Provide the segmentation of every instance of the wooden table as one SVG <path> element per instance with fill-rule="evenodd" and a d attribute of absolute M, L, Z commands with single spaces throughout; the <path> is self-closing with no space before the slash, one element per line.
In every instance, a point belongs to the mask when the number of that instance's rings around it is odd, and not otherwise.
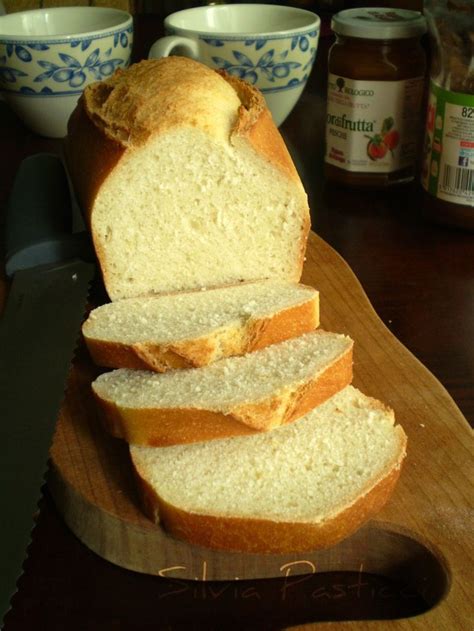
<path fill-rule="evenodd" d="M 323 38 L 318 55 L 318 64 L 299 103 L 281 130 L 293 155 L 308 193 L 313 216 L 313 230 L 344 257 L 358 278 L 379 316 L 391 331 L 443 384 L 469 422 L 474 426 L 474 234 L 429 224 L 421 214 L 421 193 L 416 183 L 395 191 L 371 193 L 353 193 L 327 185 L 322 178 L 322 142 L 324 126 L 324 78 L 328 40 Z M 17 631 L 25 629 L 114 630 L 202 628 L 273 629 L 296 625 L 337 618 L 344 603 L 345 616 L 354 619 L 396 615 L 406 616 L 417 612 L 418 603 L 400 588 L 387 585 L 379 578 L 359 575 L 343 576 L 313 576 L 308 600 L 308 583 L 292 586 L 291 598 L 283 598 L 284 586 L 280 580 L 251 581 L 241 585 L 226 583 L 216 586 L 190 585 L 135 573 L 116 567 L 92 553 L 77 540 L 65 526 L 46 490 L 25 569 L 5 625 L 5 631 Z M 22 158 L 39 151 L 59 152 L 60 142 L 40 138 L 27 131 L 0 101 L 0 137 L 1 149 L 0 208 L 4 206 L 16 170 Z M 327 595 L 328 580 L 331 585 L 345 585 L 333 599 Z M 315 593 L 319 607 L 314 607 Z"/>

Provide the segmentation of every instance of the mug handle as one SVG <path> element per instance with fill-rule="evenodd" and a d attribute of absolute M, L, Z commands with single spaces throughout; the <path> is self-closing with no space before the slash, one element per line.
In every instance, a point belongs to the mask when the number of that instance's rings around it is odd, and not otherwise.
<path fill-rule="evenodd" d="M 160 58 L 169 56 L 173 49 L 178 46 L 185 48 L 188 56 L 194 59 L 198 59 L 198 45 L 197 41 L 188 38 L 172 35 L 170 36 L 166 36 L 159 39 L 151 46 L 148 56 L 149 59 L 154 58 Z"/>

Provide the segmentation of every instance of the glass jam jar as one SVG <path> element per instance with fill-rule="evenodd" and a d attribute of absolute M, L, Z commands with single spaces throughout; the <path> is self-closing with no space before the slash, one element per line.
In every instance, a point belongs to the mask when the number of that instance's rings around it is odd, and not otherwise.
<path fill-rule="evenodd" d="M 398 9 L 372 8 L 342 10 L 333 17 L 331 26 L 336 36 L 336 41 L 330 49 L 328 64 L 328 93 L 326 127 L 325 175 L 328 179 L 341 184 L 364 188 L 381 188 L 414 179 L 421 138 L 420 134 L 423 117 L 423 97 L 426 63 L 426 54 L 419 40 L 426 30 L 426 20 L 420 12 Z"/>
<path fill-rule="evenodd" d="M 428 107 L 424 148 L 424 161 L 421 176 L 421 182 L 425 192 L 423 211 L 426 217 L 440 223 L 474 231 L 474 0 L 425 0 L 425 11 L 428 21 L 432 53 Z"/>

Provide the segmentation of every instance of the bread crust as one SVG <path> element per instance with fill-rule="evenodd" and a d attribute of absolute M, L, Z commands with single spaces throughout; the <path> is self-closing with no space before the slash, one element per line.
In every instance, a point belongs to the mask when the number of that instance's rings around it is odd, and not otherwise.
<path fill-rule="evenodd" d="M 266 105 L 264 97 L 258 89 L 236 77 L 228 74 L 221 69 L 216 72 L 225 79 L 234 89 L 242 103 L 238 113 L 238 117 L 231 133 L 231 142 L 244 137 L 256 151 L 274 165 L 278 165 L 279 169 L 301 186 L 300 178 L 281 135 L 273 121 L 271 114 Z"/>
<path fill-rule="evenodd" d="M 352 356 L 353 344 L 344 353 L 323 371 L 305 383 L 292 390 L 255 404 L 237 406 L 226 414 L 209 410 L 188 408 L 160 409 L 119 408 L 116 404 L 101 398 L 94 392 L 104 426 L 109 433 L 130 443 L 158 447 L 189 443 L 250 434 L 269 430 L 283 424 L 293 422 L 349 384 L 352 379 Z"/>
<path fill-rule="evenodd" d="M 197 367 L 207 365 L 216 360 L 231 356 L 242 355 L 314 330 L 319 324 L 318 294 L 307 301 L 280 311 L 267 318 L 250 317 L 240 328 L 231 331 L 227 329 L 198 338 L 181 340 L 171 344 L 158 344 L 151 342 L 144 342 L 129 344 L 102 340 L 87 336 L 87 326 L 83 326 L 83 333 L 86 344 L 93 360 L 100 367 L 142 369 L 163 372 L 172 369 Z"/>
<path fill-rule="evenodd" d="M 249 553 L 272 554 L 294 553 L 331 547 L 357 530 L 360 526 L 379 512 L 391 496 L 399 477 L 406 447 L 406 436 L 400 427 L 400 449 L 397 459 L 379 481 L 349 507 L 333 517 L 319 523 L 279 521 L 192 513 L 167 503 L 158 495 L 132 459 L 136 482 L 143 512 L 154 522 L 161 525 L 169 533 L 192 544 L 214 549 Z"/>
<path fill-rule="evenodd" d="M 153 97 L 153 92 L 142 97 L 139 89 L 129 89 L 128 93 L 122 85 L 130 75 L 131 68 L 137 77 L 127 82 L 133 87 L 140 81 L 146 86 L 146 79 L 154 68 L 161 73 L 165 67 L 175 79 L 184 71 L 198 77 L 216 76 L 216 72 L 192 60 L 180 57 L 171 57 L 161 60 L 147 60 L 135 65 L 126 71 L 119 70 L 110 79 L 92 84 L 86 87 L 69 121 L 65 147 L 65 156 L 74 189 L 90 230 L 106 288 L 108 284 L 107 258 L 93 229 L 93 217 L 95 198 L 108 176 L 123 158 L 154 135 L 159 134 L 180 125 L 180 108 L 172 104 L 160 109 Z M 235 145 L 242 141 L 301 189 L 302 198 L 307 199 L 297 172 L 283 140 L 274 123 L 261 93 L 252 86 L 238 79 L 218 72 L 235 91 L 242 102 L 229 140 Z M 299 246 L 299 259 L 296 263 L 294 277 L 288 280 L 300 281 L 310 224 L 309 206 L 306 202 Z M 102 102 L 105 110 L 109 100 L 125 100 L 128 95 L 127 106 L 116 110 L 114 118 L 101 111 Z M 158 78 L 156 82 L 164 91 L 170 79 L 166 73 L 165 79 Z M 200 125 L 196 116 L 195 127 Z"/>
<path fill-rule="evenodd" d="M 266 106 L 263 95 L 255 88 L 247 83 L 222 71 L 218 71 L 234 88 L 242 102 L 238 118 L 232 132 L 231 140 L 235 145 L 240 139 L 245 139 L 258 155 L 264 158 L 300 187 L 303 194 L 305 194 L 300 178 L 284 141 L 273 120 L 270 112 Z M 302 273 L 307 242 L 311 225 L 308 205 L 306 215 L 302 230 L 300 244 L 299 271 L 295 280 L 300 280 Z"/>
<path fill-rule="evenodd" d="M 68 169 L 77 198 L 91 231 L 91 216 L 95 199 L 102 184 L 124 154 L 125 149 L 121 143 L 108 137 L 99 130 L 90 117 L 85 104 L 85 95 L 84 92 L 68 122 L 68 133 L 65 140 L 64 150 Z M 98 244 L 94 242 L 97 256 L 101 261 L 101 252 L 96 250 Z M 93 89 L 96 84 L 92 84 L 85 89 Z"/>

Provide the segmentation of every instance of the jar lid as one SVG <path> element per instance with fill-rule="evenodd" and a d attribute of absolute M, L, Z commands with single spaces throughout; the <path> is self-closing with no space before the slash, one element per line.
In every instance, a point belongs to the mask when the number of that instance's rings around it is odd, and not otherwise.
<path fill-rule="evenodd" d="M 425 19 L 421 12 L 401 9 L 375 8 L 360 8 L 344 10 L 333 16 L 331 27 L 336 34 L 368 39 L 404 39 L 419 36 L 426 32 L 427 28 Z"/>

